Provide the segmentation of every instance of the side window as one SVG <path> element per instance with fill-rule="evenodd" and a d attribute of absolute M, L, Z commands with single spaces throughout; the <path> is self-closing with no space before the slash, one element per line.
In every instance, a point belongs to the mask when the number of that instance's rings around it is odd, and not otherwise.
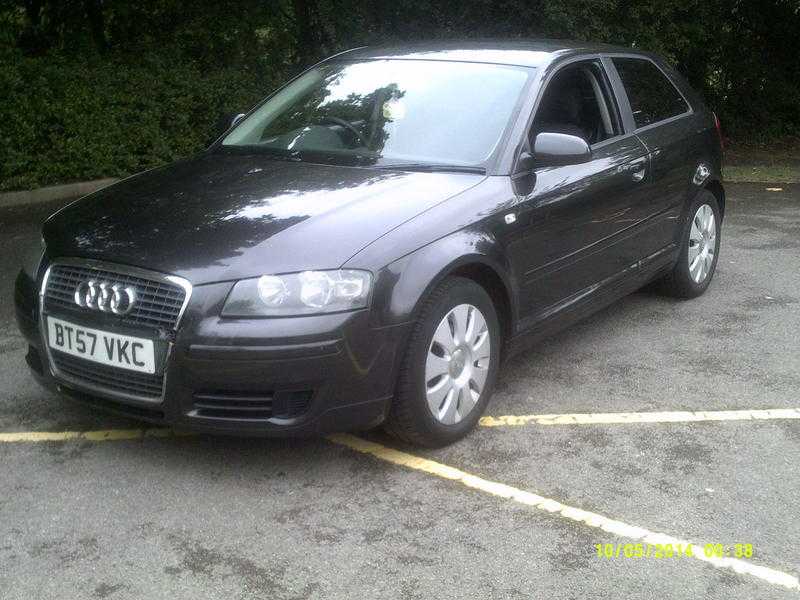
<path fill-rule="evenodd" d="M 635 123 L 638 128 L 670 118 L 687 112 L 689 108 L 685 101 L 674 85 L 663 73 L 658 67 L 648 60 L 631 58 L 614 58 L 613 63 L 617 70 L 628 95 Z"/>
<path fill-rule="evenodd" d="M 532 137 L 541 132 L 565 133 L 582 137 L 591 145 L 621 134 L 621 129 L 615 105 L 610 101 L 610 88 L 602 68 L 592 60 L 567 66 L 558 71 L 548 84 L 536 113 L 531 132 Z"/>

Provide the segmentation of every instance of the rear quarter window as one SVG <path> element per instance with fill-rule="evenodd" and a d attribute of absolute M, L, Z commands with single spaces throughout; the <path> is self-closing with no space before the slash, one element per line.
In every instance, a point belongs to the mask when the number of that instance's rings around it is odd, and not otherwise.
<path fill-rule="evenodd" d="M 631 106 L 636 127 L 640 128 L 687 112 L 689 107 L 674 85 L 655 64 L 645 59 L 625 58 L 613 58 L 613 63 L 618 72 L 627 93 Z"/>

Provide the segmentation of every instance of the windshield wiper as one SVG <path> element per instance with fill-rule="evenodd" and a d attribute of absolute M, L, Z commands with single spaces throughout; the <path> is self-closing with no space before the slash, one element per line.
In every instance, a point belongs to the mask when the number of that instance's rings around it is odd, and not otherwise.
<path fill-rule="evenodd" d="M 426 163 L 394 163 L 388 164 L 373 165 L 374 168 L 389 170 L 406 170 L 426 172 L 446 172 L 469 173 L 485 174 L 485 168 L 474 166 Z"/>
<path fill-rule="evenodd" d="M 272 159 L 296 162 L 302 161 L 300 152 L 295 150 L 288 150 L 269 147 L 256 144 L 232 144 L 230 145 L 220 145 L 211 149 L 218 152 L 225 152 L 235 154 L 245 155 L 254 154 L 267 156 Z"/>

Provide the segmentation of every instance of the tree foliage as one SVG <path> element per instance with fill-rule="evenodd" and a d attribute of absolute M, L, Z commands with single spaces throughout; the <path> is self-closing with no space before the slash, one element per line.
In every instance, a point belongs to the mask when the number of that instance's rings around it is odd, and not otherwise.
<path fill-rule="evenodd" d="M 660 52 L 688 77 L 720 115 L 729 136 L 753 142 L 800 133 L 800 60 L 800 1 L 794 0 L 483 0 L 420 2 L 416 0 L 243 0 L 213 3 L 161 0 L 0 0 L 0 189 L 24 188 L 48 183 L 130 173 L 197 151 L 212 137 L 217 114 L 246 109 L 288 77 L 320 58 L 350 47 L 399 41 L 489 37 L 501 39 L 549 37 L 605 41 Z"/>

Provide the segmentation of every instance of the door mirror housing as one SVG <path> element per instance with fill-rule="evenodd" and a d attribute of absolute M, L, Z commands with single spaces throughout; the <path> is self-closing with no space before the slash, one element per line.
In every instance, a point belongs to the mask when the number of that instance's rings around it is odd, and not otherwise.
<path fill-rule="evenodd" d="M 535 136 L 533 152 L 537 165 L 542 166 L 559 166 L 585 163 L 591 160 L 591 150 L 587 141 L 579 136 L 552 132 L 541 132 Z"/>

